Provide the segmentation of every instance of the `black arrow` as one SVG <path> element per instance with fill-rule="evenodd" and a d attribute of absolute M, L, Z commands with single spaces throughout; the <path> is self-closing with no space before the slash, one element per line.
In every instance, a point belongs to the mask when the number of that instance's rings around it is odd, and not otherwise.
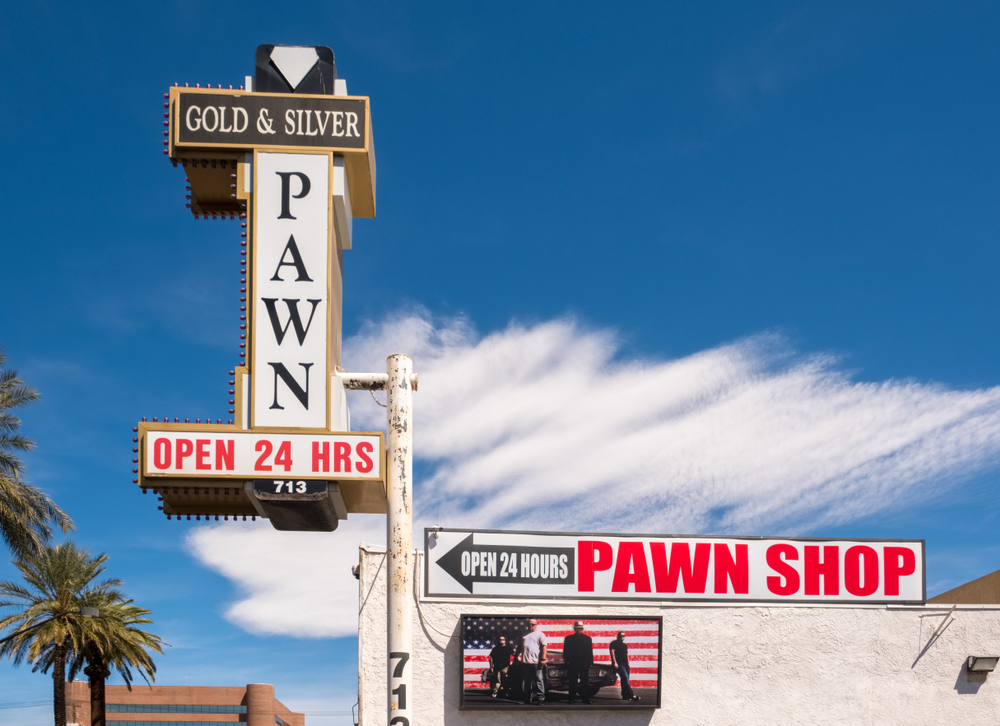
<path fill-rule="evenodd" d="M 493 583 L 573 584 L 575 575 L 574 549 L 570 547 L 545 547 L 487 544 L 474 544 L 474 534 L 470 534 L 460 543 L 438 559 L 437 564 L 469 592 L 473 593 L 473 584 L 477 582 Z"/>

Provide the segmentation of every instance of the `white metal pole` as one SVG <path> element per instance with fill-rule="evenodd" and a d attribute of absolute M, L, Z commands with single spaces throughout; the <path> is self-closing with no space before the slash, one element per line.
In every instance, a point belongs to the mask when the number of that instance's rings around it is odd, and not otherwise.
<path fill-rule="evenodd" d="M 386 487 L 387 493 L 387 642 L 388 660 L 387 680 L 388 726 L 412 726 L 412 628 L 413 560 L 412 535 L 412 361 L 407 355 L 397 354 L 387 358 L 387 443 Z"/>

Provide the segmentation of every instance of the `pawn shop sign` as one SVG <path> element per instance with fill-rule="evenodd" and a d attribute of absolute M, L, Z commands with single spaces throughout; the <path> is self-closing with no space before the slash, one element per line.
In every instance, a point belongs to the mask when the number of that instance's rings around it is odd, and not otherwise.
<path fill-rule="evenodd" d="M 265 516 L 281 529 L 332 529 L 351 512 L 385 513 L 383 434 L 350 432 L 345 390 L 340 378 L 343 258 L 352 245 L 353 217 L 375 217 L 375 163 L 369 98 L 347 95 L 345 81 L 339 80 L 330 48 L 266 45 L 257 49 L 255 75 L 247 78 L 246 89 L 173 86 L 165 96 L 165 154 L 186 172 L 188 207 L 197 219 L 240 219 L 240 363 L 231 370 L 229 423 L 183 419 L 142 421 L 134 430 L 134 483 L 161 496 L 166 516 Z"/>
<path fill-rule="evenodd" d="M 425 595 L 429 597 L 502 598 L 546 598 L 600 600 L 807 602 L 848 603 L 923 603 L 926 599 L 924 540 L 898 540 L 585 534 L 496 531 L 434 528 L 425 531 Z"/>

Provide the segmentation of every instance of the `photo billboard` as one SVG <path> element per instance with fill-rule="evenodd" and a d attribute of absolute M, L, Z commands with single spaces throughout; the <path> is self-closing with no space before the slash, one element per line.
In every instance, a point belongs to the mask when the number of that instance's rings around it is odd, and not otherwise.
<path fill-rule="evenodd" d="M 660 708 L 662 617 L 553 617 L 541 613 L 537 615 L 497 615 L 465 614 L 461 616 L 463 660 L 460 708 L 472 710 L 530 709 L 536 705 L 577 710 Z"/>

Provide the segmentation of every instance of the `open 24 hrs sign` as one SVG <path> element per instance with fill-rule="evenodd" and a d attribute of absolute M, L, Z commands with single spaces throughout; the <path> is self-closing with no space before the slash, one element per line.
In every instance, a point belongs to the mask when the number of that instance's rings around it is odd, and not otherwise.
<path fill-rule="evenodd" d="M 283 431 L 245 431 L 232 426 L 151 424 L 140 424 L 141 475 L 146 478 L 217 478 L 250 480 L 263 478 L 353 480 L 381 480 L 383 474 L 384 446 L 382 434 L 354 432 L 322 433 L 298 433 Z"/>

